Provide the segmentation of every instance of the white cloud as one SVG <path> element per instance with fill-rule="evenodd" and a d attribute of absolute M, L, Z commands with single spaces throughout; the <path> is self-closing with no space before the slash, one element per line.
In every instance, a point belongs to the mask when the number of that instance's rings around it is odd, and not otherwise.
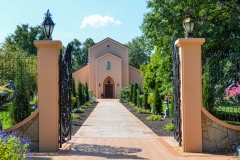
<path fill-rule="evenodd" d="M 122 24 L 119 20 L 115 20 L 113 17 L 109 16 L 103 16 L 95 14 L 93 15 L 92 15 L 84 17 L 84 18 L 80 27 L 80 28 L 84 28 L 88 25 L 95 27 L 101 27 L 106 26 L 110 24 L 114 24 L 118 25 Z"/>

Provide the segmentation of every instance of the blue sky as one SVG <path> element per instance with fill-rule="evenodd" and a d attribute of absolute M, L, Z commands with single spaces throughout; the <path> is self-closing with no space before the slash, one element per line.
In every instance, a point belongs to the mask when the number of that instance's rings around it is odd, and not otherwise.
<path fill-rule="evenodd" d="M 53 40 L 62 40 L 63 46 L 75 38 L 82 42 L 83 42 L 88 38 L 92 38 L 94 42 L 98 42 L 107 37 L 109 37 L 121 43 L 125 43 L 142 34 L 140 28 L 145 13 L 149 11 L 146 7 L 146 0 L 67 0 L 33 0 L 1 0 L 0 19 L 0 43 L 2 43 L 7 35 L 13 33 L 17 25 L 28 23 L 31 26 L 41 25 L 45 14 L 48 8 L 52 15 L 54 23 L 56 23 L 53 33 Z"/>

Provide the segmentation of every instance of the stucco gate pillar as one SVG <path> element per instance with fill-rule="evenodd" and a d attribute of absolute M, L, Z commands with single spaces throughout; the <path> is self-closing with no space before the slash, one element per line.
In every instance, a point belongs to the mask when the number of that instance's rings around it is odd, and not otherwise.
<path fill-rule="evenodd" d="M 59 150 L 59 128 L 58 130 L 59 122 L 58 124 L 59 118 L 59 107 L 58 103 L 59 99 L 59 87 L 58 83 L 59 79 L 59 68 L 58 64 L 59 56 L 59 49 L 62 45 L 61 41 L 44 40 L 40 41 L 34 40 L 34 44 L 38 49 L 38 55 L 37 53 L 38 61 L 38 95 L 39 117 L 39 152 L 53 152 Z"/>
<path fill-rule="evenodd" d="M 181 121 L 182 137 L 182 150 L 185 152 L 202 152 L 202 127 L 201 118 L 202 96 L 202 73 L 201 66 L 202 68 L 201 55 L 201 45 L 205 42 L 205 38 L 181 38 L 177 40 L 176 39 L 175 43 L 179 48 L 180 68 L 180 72 L 181 90 L 180 88 L 181 96 L 181 115 L 182 123 Z"/>

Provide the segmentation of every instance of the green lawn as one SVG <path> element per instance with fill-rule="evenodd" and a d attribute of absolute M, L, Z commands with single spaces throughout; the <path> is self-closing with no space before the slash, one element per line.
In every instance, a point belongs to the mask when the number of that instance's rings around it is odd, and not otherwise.
<path fill-rule="evenodd" d="M 221 111 L 229 113 L 236 113 L 240 114 L 240 106 L 235 105 L 228 103 L 222 103 L 221 105 L 213 107 L 218 111 Z"/>

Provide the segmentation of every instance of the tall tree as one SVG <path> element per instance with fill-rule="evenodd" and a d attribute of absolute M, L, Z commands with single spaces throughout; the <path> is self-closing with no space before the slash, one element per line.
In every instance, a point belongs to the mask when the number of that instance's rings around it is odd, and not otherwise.
<path fill-rule="evenodd" d="M 140 65 L 144 65 L 148 63 L 149 62 L 151 53 L 153 49 L 153 45 L 150 45 L 144 42 L 146 41 L 142 35 L 141 37 L 137 37 L 132 39 L 132 41 L 128 42 L 127 45 L 128 49 L 129 63 L 130 64 L 139 69 L 140 67 Z"/>
<path fill-rule="evenodd" d="M 37 49 L 33 43 L 34 43 L 34 40 L 43 40 L 45 36 L 44 33 L 43 28 L 39 25 L 34 27 L 30 26 L 27 24 L 20 24 L 22 25 L 17 25 L 16 31 L 5 38 L 5 40 L 4 45 L 3 43 L 4 48 L 9 47 L 11 47 L 12 51 L 14 51 L 18 48 L 23 51 L 29 54 L 37 54 Z"/>
<path fill-rule="evenodd" d="M 240 18 L 239 2 L 235 0 L 202 0 L 204 1 L 192 0 L 183 1 L 147 0 L 147 8 L 149 8 L 149 12 L 144 15 L 144 19 L 141 28 L 144 36 L 147 40 L 147 43 L 154 44 L 155 48 L 155 52 L 152 57 L 153 57 L 158 58 L 158 62 L 152 58 L 151 59 L 149 64 L 142 67 L 141 69 L 144 81 L 144 87 L 153 89 L 158 80 L 161 84 L 161 93 L 164 94 L 171 92 L 172 82 L 172 45 L 178 38 L 185 37 L 185 33 L 181 24 L 184 18 L 187 9 L 192 8 L 191 12 L 196 22 L 195 24 L 193 33 L 194 37 L 202 37 L 207 39 L 202 48 L 202 54 L 203 66 L 208 58 L 211 62 L 214 58 L 214 54 L 211 54 L 220 50 L 227 53 L 230 50 L 238 52 L 240 51 L 240 47 L 238 43 L 240 39 L 240 28 L 239 24 Z M 226 59 L 226 55 L 221 57 L 222 59 Z"/>
<path fill-rule="evenodd" d="M 72 53 L 73 66 L 72 67 L 73 71 L 75 71 L 84 66 L 87 65 L 88 61 L 88 48 L 94 44 L 95 44 L 93 40 L 90 38 L 88 38 L 84 41 L 86 42 L 81 43 L 79 40 L 75 39 L 69 43 L 73 44 L 71 45 L 73 46 Z"/>

